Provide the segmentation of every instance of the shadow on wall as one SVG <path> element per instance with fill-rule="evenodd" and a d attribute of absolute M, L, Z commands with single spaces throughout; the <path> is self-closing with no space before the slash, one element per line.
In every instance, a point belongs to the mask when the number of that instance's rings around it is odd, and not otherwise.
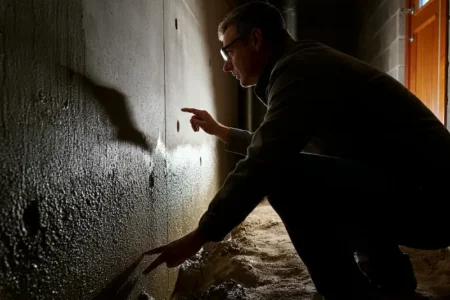
<path fill-rule="evenodd" d="M 77 72 L 86 69 L 86 57 L 103 54 L 96 46 L 86 55 L 86 33 L 97 33 L 98 25 L 84 26 L 82 21 L 88 19 L 89 14 L 84 14 L 82 1 L 43 1 L 41 5 L 33 6 L 30 1 L 1 1 L 0 8 L 5 21 L 0 23 L 1 43 L 5 42 L 4 71 L 5 95 L 0 106 L 5 117 L 3 127 L 6 138 L 0 142 L 3 175 L 0 184 L 0 215 L 0 253 L 4 254 L 0 270 L 0 299 L 12 294 L 14 298 L 45 297 L 56 294 L 63 299 L 84 299 L 97 293 L 109 276 L 120 273 L 100 295 L 125 295 L 137 282 L 129 278 L 135 263 L 128 267 L 139 247 L 144 247 L 140 234 L 146 233 L 146 240 L 159 244 L 165 241 L 167 231 L 166 180 L 164 176 L 165 160 L 156 155 L 152 159 L 152 166 L 137 163 L 145 162 L 140 152 L 108 144 L 111 130 L 110 125 L 114 126 L 116 138 L 151 152 L 157 145 L 136 126 L 138 120 L 131 115 L 129 99 L 123 92 Z M 207 25 L 208 40 L 211 44 L 211 62 L 214 66 L 214 100 L 217 105 L 217 119 L 227 125 L 234 126 L 234 99 L 228 97 L 236 82 L 229 76 L 224 81 L 216 32 L 217 25 L 213 18 L 217 13 L 215 1 L 205 1 L 207 8 L 202 13 Z M 143 12 L 142 23 L 162 24 L 161 10 L 142 10 L 138 7 L 106 18 L 111 12 L 92 14 L 101 23 L 108 21 L 121 25 L 105 31 L 118 39 L 118 45 L 127 44 L 121 29 L 129 27 L 125 13 Z M 227 161 L 235 158 L 220 147 L 218 160 L 223 180 L 232 166 Z M 156 276 L 150 284 L 156 293 L 166 293 L 167 276 Z M 157 124 L 164 113 L 162 110 L 148 113 L 156 122 L 144 124 Z M 97 106 L 102 109 L 110 124 L 99 122 Z M 147 8 L 159 7 L 159 1 L 139 1 Z M 155 75 L 132 79 L 147 85 Z M 120 86 L 134 88 L 129 82 L 119 80 Z M 114 7 L 123 1 L 109 1 L 108 6 Z M 145 104 L 144 108 L 152 108 L 144 98 L 139 104 Z M 142 53 L 148 54 L 147 46 L 141 46 Z M 112 55 L 120 56 L 121 52 L 111 51 Z M 155 104 L 164 102 L 155 96 Z M 118 68 L 112 64 L 106 71 Z M 160 76 L 157 63 L 154 71 Z M 168 274 L 162 267 L 159 274 Z M 152 22 L 147 15 L 156 16 Z M 150 36 L 149 32 L 142 31 L 144 36 Z M 125 21 L 118 18 L 123 13 Z M 125 230 L 134 229 L 131 234 Z M 70 69 L 61 65 L 70 65 Z"/>
<path fill-rule="evenodd" d="M 108 117 L 112 124 L 116 129 L 116 136 L 119 141 L 128 142 L 137 146 L 151 153 L 152 153 L 156 145 L 156 142 L 152 144 L 148 139 L 136 126 L 131 115 L 127 97 L 124 93 L 111 87 L 101 85 L 85 75 L 76 72 L 69 67 L 65 67 L 71 77 L 77 76 L 81 77 L 82 82 L 92 93 L 94 99 L 96 99 Z"/>
<path fill-rule="evenodd" d="M 2 136 L 0 143 L 0 252 L 2 261 L 0 265 L 0 299 L 86 299 L 99 291 L 106 279 L 110 279 L 114 274 L 121 273 L 102 293 L 107 294 L 125 295 L 137 282 L 127 277 L 138 262 L 126 269 L 135 258 L 134 253 L 147 247 L 136 232 L 148 233 L 144 238 L 149 247 L 166 236 L 156 237 L 154 232 L 166 232 L 164 228 L 158 231 L 155 220 L 164 225 L 166 213 L 161 204 L 165 198 L 152 186 L 164 187 L 161 167 L 165 162 L 158 156 L 151 157 L 153 165 L 137 164 L 143 161 L 141 151 L 129 151 L 128 147 L 108 146 L 111 130 L 115 134 L 112 139 L 132 144 L 151 153 L 156 145 L 137 128 L 131 113 L 129 99 L 122 91 L 103 85 L 75 70 L 85 70 L 85 32 L 96 29 L 82 27 L 83 13 L 82 1 L 44 1 L 35 6 L 29 1 L 1 0 L 0 9 L 4 22 L 0 22 L 0 56 L 4 69 L 0 77 L 2 84 L 0 128 Z M 99 109 L 110 121 L 99 122 Z M 134 235 L 123 232 L 130 227 L 135 229 Z M 157 283 L 167 283 L 163 276 L 159 276 Z"/>
<path fill-rule="evenodd" d="M 141 255 L 137 260 L 121 273 L 111 280 L 107 286 L 94 298 L 91 300 L 102 300 L 107 299 L 124 300 L 128 299 L 128 298 L 136 284 L 138 280 L 138 277 L 132 277 L 132 275 L 142 260 L 145 255 Z"/>

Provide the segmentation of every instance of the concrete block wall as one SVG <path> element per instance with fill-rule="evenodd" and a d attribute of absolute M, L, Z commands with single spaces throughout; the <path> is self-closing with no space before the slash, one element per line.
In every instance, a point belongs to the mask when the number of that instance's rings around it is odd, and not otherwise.
<path fill-rule="evenodd" d="M 218 23 L 229 8 L 224 1 L 192 0 L 154 0 L 110 1 L 68 0 L 24 1 L 6 0 L 0 2 L 0 80 L 1 84 L 0 149 L 0 299 L 135 299 L 144 292 L 156 299 L 168 299 L 176 276 L 176 270 L 169 271 L 164 265 L 145 277 L 141 272 L 155 257 L 140 257 L 144 251 L 171 241 L 192 230 L 212 197 L 235 162 L 235 156 L 226 153 L 218 140 L 201 132 L 195 134 L 190 128 L 189 115 L 179 111 L 182 107 L 189 106 L 207 110 L 220 121 L 231 126 L 236 125 L 236 101 L 237 83 L 221 71 L 222 64 L 216 32 Z"/>
<path fill-rule="evenodd" d="M 361 9 L 361 29 L 359 39 L 359 46 L 357 56 L 363 60 L 394 77 L 402 83 L 404 83 L 405 49 L 405 42 L 409 42 L 405 36 L 405 15 L 401 12 L 401 8 L 405 7 L 405 0 L 374 0 L 372 1 L 363 1 Z"/>

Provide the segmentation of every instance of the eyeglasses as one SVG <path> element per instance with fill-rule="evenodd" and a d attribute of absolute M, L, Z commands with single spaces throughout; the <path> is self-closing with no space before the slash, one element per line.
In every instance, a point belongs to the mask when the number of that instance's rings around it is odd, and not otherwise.
<path fill-rule="evenodd" d="M 229 61 L 229 57 L 228 53 L 229 49 L 234 43 L 243 38 L 247 35 L 245 34 L 237 37 L 227 45 L 222 48 L 221 48 L 220 52 L 222 56 L 225 61 Z"/>

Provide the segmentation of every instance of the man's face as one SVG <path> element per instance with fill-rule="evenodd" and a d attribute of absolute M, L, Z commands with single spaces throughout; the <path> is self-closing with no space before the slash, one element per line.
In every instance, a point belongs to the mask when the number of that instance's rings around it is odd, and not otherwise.
<path fill-rule="evenodd" d="M 239 80 L 242 87 L 247 87 L 255 85 L 257 82 L 262 69 L 261 62 L 261 40 L 255 40 L 254 36 L 249 34 L 240 38 L 236 33 L 236 25 L 232 25 L 224 32 L 223 39 L 223 46 L 231 45 L 226 48 L 226 53 L 227 59 L 224 63 L 223 68 L 224 72 L 230 72 Z"/>

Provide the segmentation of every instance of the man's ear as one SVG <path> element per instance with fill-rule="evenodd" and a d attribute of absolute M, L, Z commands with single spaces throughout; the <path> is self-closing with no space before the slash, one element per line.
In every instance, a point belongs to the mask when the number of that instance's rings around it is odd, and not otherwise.
<path fill-rule="evenodd" d="M 262 41 L 263 37 L 262 34 L 261 29 L 257 28 L 254 28 L 251 33 L 251 40 L 252 44 L 258 51 L 261 49 L 262 45 Z"/>

